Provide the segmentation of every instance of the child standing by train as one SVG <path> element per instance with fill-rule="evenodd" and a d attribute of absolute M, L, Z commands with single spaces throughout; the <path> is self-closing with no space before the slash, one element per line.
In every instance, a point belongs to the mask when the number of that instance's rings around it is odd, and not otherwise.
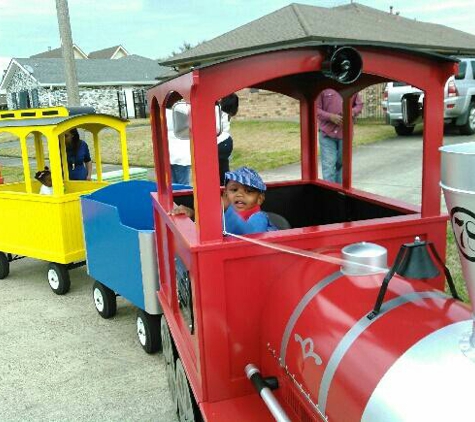
<path fill-rule="evenodd" d="M 264 203 L 265 197 L 266 186 L 259 174 L 254 170 L 247 167 L 243 167 L 225 173 L 225 187 L 222 198 L 224 213 L 224 228 L 227 233 L 240 235 L 278 230 L 271 222 L 267 214 L 261 210 L 260 206 Z M 194 218 L 194 210 L 185 206 L 181 205 L 172 210 L 171 214 L 174 215 L 184 214 L 191 218 Z"/>
<path fill-rule="evenodd" d="M 53 193 L 52 182 L 51 173 L 48 167 L 45 166 L 44 170 L 36 172 L 35 177 L 35 179 L 39 181 L 41 184 L 40 192 L 39 193 L 43 195 L 52 195 Z"/>

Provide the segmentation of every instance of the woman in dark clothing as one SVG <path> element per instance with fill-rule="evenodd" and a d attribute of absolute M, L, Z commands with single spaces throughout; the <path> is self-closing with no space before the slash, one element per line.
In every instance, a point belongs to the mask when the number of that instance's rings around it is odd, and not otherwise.
<path fill-rule="evenodd" d="M 222 111 L 221 116 L 222 132 L 218 137 L 218 154 L 219 164 L 220 184 L 224 185 L 225 173 L 229 171 L 229 159 L 233 149 L 233 140 L 230 134 L 230 123 L 231 117 L 233 117 L 237 114 L 239 105 L 239 97 L 234 93 L 222 98 L 219 103 Z"/>
<path fill-rule="evenodd" d="M 65 134 L 67 158 L 68 163 L 69 177 L 70 180 L 91 180 L 92 168 L 92 162 L 88 146 L 86 142 L 80 139 L 79 134 L 77 129 L 73 129 Z"/>

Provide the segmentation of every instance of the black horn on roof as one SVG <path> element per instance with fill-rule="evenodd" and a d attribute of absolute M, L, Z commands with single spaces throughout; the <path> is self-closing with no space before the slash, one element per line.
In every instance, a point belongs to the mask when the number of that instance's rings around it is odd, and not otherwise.
<path fill-rule="evenodd" d="M 351 47 L 338 47 L 330 50 L 321 65 L 321 70 L 325 76 L 332 78 L 343 84 L 349 84 L 355 81 L 361 75 L 362 65 L 362 59 L 357 50 Z"/>

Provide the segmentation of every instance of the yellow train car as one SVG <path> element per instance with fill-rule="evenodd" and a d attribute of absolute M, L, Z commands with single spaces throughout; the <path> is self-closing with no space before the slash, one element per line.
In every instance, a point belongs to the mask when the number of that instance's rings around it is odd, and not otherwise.
<path fill-rule="evenodd" d="M 101 144 L 102 134 L 112 132 L 119 139 L 122 158 L 123 180 L 129 180 L 129 172 L 126 137 L 127 120 L 104 114 L 95 114 L 93 108 L 79 107 L 73 108 L 56 107 L 52 108 L 5 111 L 0 112 L 0 134 L 7 134 L 20 142 L 24 181 L 10 183 L 6 180 L 0 186 L 0 280 L 8 276 L 11 262 L 22 257 L 34 258 L 50 262 L 47 274 L 49 285 L 56 294 L 66 294 L 70 288 L 69 269 L 85 264 L 85 250 L 79 196 L 109 184 L 102 179 Z M 92 148 L 91 158 L 95 165 L 96 180 L 70 180 L 68 168 L 65 134 L 76 127 L 92 134 Z M 46 164 L 50 167 L 52 184 L 52 193 L 48 195 L 40 194 L 41 183 L 34 178 L 34 169 L 42 171 Z"/>

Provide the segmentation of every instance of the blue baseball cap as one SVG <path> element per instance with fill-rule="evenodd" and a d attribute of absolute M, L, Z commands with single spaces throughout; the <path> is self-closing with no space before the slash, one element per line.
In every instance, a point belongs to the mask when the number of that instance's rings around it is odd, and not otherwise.
<path fill-rule="evenodd" d="M 259 174 L 254 170 L 247 167 L 241 167 L 233 171 L 229 171 L 225 173 L 225 184 L 229 181 L 235 181 L 244 185 L 258 190 L 262 192 L 266 191 L 266 186 Z"/>

